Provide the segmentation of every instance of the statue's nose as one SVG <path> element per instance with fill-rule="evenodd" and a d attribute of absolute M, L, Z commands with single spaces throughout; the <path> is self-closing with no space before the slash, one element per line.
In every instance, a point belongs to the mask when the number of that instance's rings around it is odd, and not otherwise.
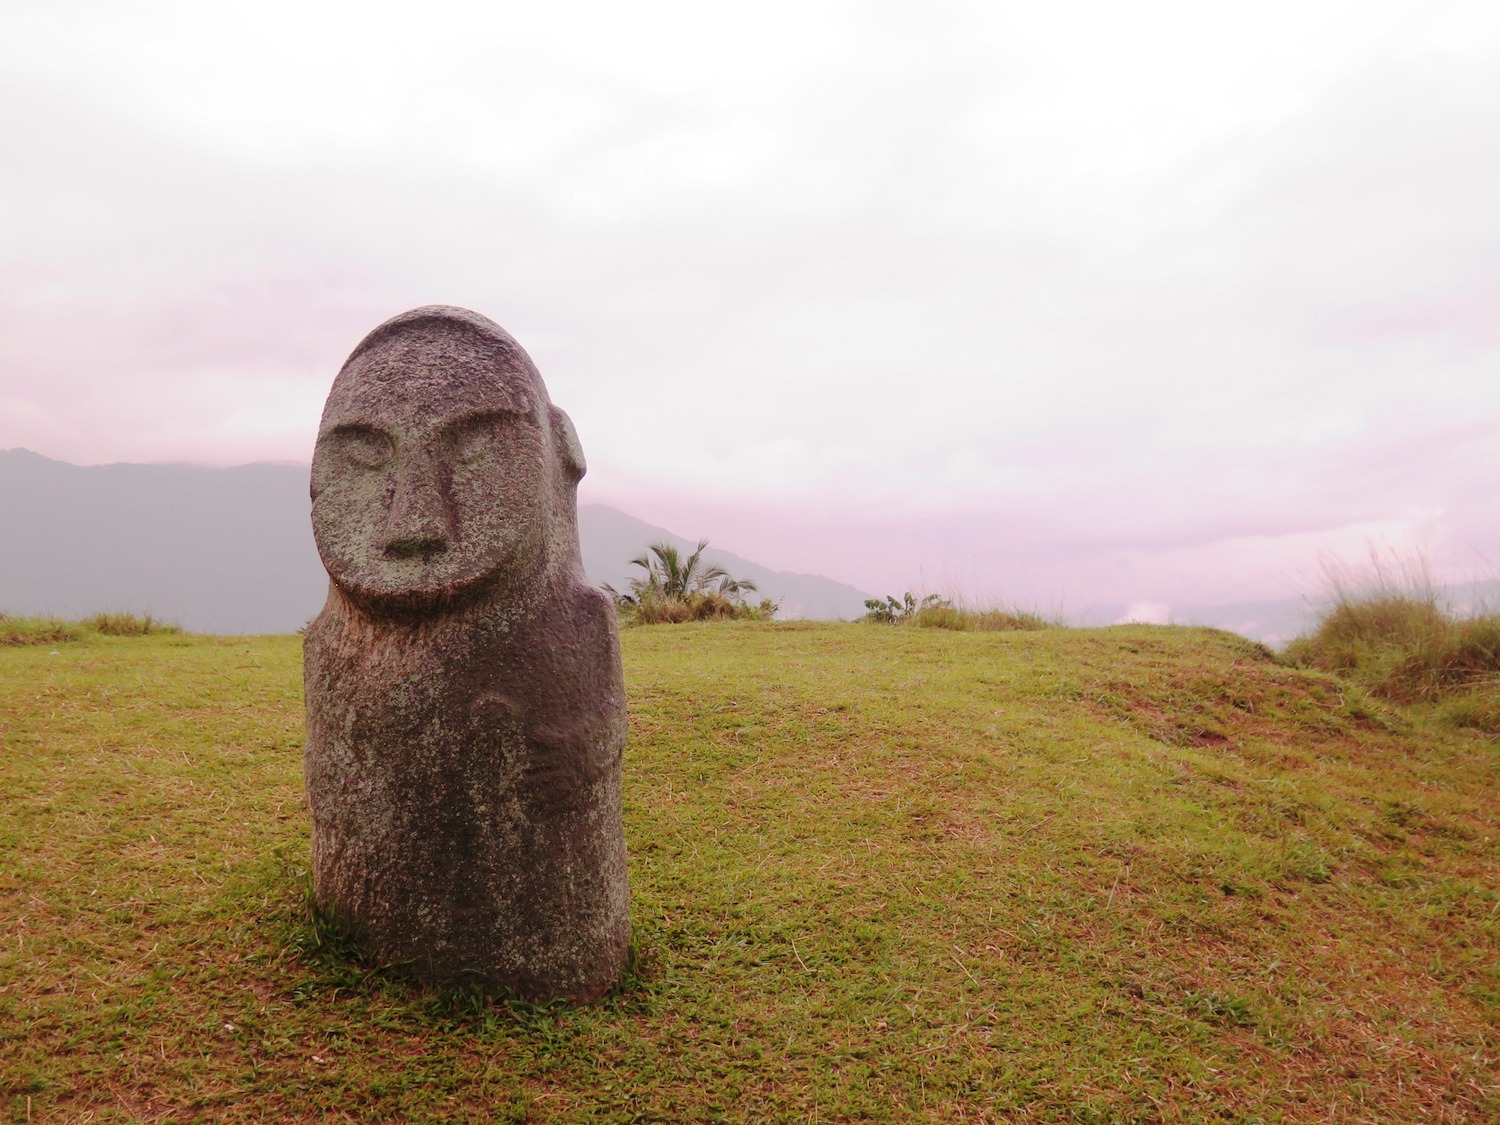
<path fill-rule="evenodd" d="M 451 545 L 452 537 L 448 509 L 434 465 L 426 457 L 415 457 L 398 466 L 395 492 L 385 523 L 380 547 L 387 556 L 395 558 L 426 558 L 446 552 Z"/>

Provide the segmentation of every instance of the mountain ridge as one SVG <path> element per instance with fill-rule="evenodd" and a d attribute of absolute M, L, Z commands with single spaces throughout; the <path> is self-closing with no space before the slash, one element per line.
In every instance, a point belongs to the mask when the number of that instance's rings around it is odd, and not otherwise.
<path fill-rule="evenodd" d="M 0 451 L 0 612 L 76 617 L 103 610 L 132 611 L 174 621 L 191 631 L 234 635 L 295 632 L 319 611 L 326 597 L 327 579 L 314 547 L 308 515 L 307 466 L 266 462 L 223 469 L 185 464 L 72 465 L 25 449 Z M 591 581 L 624 589 L 632 570 L 629 561 L 660 540 L 691 552 L 697 543 L 605 504 L 579 504 L 580 543 Z M 855 617 L 862 613 L 866 592 L 822 576 L 781 571 L 711 547 L 704 556 L 737 576 L 755 581 L 762 596 L 781 602 L 784 615 L 819 618 Z"/>
<path fill-rule="evenodd" d="M 78 466 L 23 449 L 0 450 L 0 612 L 78 617 L 109 609 L 153 614 L 192 631 L 232 635 L 295 632 L 318 612 L 326 598 L 327 580 L 313 544 L 309 517 L 308 466 L 278 461 L 216 469 L 188 463 Z M 697 541 L 639 519 L 610 505 L 586 502 L 579 504 L 579 535 L 586 573 L 593 582 L 623 590 L 637 570 L 628 563 L 658 541 L 691 553 Z M 858 618 L 872 593 L 824 576 L 775 569 L 737 554 L 710 547 L 704 556 L 736 577 L 755 581 L 760 596 L 779 601 L 783 618 Z M 1168 623 L 1213 626 L 1277 646 L 1314 627 L 1328 599 L 1314 595 L 1159 608 Z M 1077 625 L 1106 625 L 1131 619 L 1137 603 L 1101 602 L 1051 613 Z M 1500 581 L 1469 582 L 1441 592 L 1459 609 L 1500 604 Z"/>

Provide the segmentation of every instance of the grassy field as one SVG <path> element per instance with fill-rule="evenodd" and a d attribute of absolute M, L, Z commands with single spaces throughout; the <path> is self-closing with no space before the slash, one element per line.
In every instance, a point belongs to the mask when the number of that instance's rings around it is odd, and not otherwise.
<path fill-rule="evenodd" d="M 617 995 L 587 1011 L 510 1007 L 415 992 L 395 974 L 353 961 L 308 913 L 299 638 L 111 637 L 0 647 L 0 1114 L 10 1121 L 809 1121 L 1474 1122 L 1500 1119 L 1500 753 L 1494 736 L 1447 722 L 1426 704 L 1382 700 L 1327 674 L 1290 668 L 1239 637 L 1185 628 L 963 632 L 850 624 L 720 623 L 631 629 L 623 636 L 631 715 L 625 798 L 639 965 Z"/>

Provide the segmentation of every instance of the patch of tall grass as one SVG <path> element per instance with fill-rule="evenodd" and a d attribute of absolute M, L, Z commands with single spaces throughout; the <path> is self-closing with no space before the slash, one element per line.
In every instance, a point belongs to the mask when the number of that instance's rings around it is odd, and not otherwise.
<path fill-rule="evenodd" d="M 101 612 L 84 619 L 84 626 L 100 634 L 108 636 L 143 636 L 161 634 L 174 634 L 182 632 L 177 625 L 154 618 L 151 614 L 138 615 L 122 612 Z"/>
<path fill-rule="evenodd" d="M 69 642 L 80 638 L 88 631 L 81 623 L 50 617 L 22 617 L 0 613 L 0 645 L 11 646 L 50 644 Z"/>
<path fill-rule="evenodd" d="M 0 646 L 16 646 L 64 643 L 78 641 L 92 635 L 115 636 L 142 636 L 179 633 L 179 626 L 156 619 L 149 614 L 142 615 L 120 612 L 102 612 L 77 621 L 47 616 L 20 616 L 0 613 Z"/>
<path fill-rule="evenodd" d="M 962 631 L 1028 631 L 1060 627 L 1061 622 L 1030 611 L 998 607 L 973 608 L 966 605 L 961 600 L 931 593 L 919 599 L 908 590 L 900 600 L 891 595 L 883 599 L 868 599 L 865 603 L 867 610 L 863 620 L 867 622 Z"/>
<path fill-rule="evenodd" d="M 1004 631 L 1015 630 L 1030 631 L 1060 627 L 1060 623 L 1036 613 L 1017 609 L 991 608 L 974 609 L 946 602 L 920 608 L 909 623 L 918 627 L 965 631 Z"/>
<path fill-rule="evenodd" d="M 1375 560 L 1372 574 L 1357 582 L 1339 570 L 1329 570 L 1330 606 L 1312 632 L 1291 642 L 1285 653 L 1290 662 L 1347 676 L 1380 698 L 1399 703 L 1434 703 L 1454 722 L 1500 732 L 1500 615 L 1492 613 L 1461 614 L 1449 606 L 1421 563 L 1392 567 Z"/>

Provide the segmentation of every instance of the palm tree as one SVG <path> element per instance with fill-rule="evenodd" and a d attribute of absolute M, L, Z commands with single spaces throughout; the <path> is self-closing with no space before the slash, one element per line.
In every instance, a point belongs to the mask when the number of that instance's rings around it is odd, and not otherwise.
<path fill-rule="evenodd" d="M 759 589 L 751 579 L 735 579 L 726 574 L 720 580 L 714 592 L 721 596 L 733 599 L 741 599 L 746 592 L 755 592 Z"/>
<path fill-rule="evenodd" d="M 702 556 L 709 543 L 707 538 L 700 540 L 695 550 L 685 558 L 676 546 L 664 542 L 651 545 L 645 553 L 630 562 L 645 572 L 643 576 L 629 578 L 629 594 L 604 586 L 625 618 L 637 624 L 651 624 L 730 619 L 771 620 L 778 611 L 778 604 L 766 598 L 753 607 L 745 601 L 744 594 L 758 589 L 752 580 L 732 577 L 723 567 L 706 563 Z"/>
<path fill-rule="evenodd" d="M 710 592 L 735 599 L 744 592 L 757 590 L 756 585 L 750 579 L 736 579 L 721 567 L 705 563 L 701 557 L 709 541 L 705 538 L 700 540 L 695 550 L 684 560 L 677 547 L 663 541 L 650 545 L 647 553 L 630 561 L 647 572 L 644 578 L 630 578 L 630 586 L 636 600 L 643 595 L 668 600 L 680 600 Z"/>

